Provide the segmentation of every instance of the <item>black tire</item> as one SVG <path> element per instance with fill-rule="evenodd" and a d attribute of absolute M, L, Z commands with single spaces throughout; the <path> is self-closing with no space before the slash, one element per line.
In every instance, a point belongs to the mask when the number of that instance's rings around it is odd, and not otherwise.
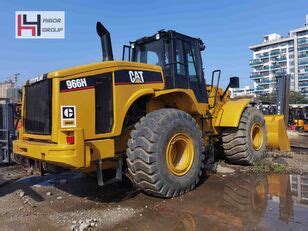
<path fill-rule="evenodd" d="M 166 198 L 179 196 L 195 188 L 202 173 L 205 158 L 202 134 L 198 125 L 194 119 L 188 113 L 174 109 L 161 109 L 156 111 L 152 112 L 141 118 L 139 122 L 135 125 L 135 129 L 131 133 L 131 137 L 128 142 L 127 159 L 128 170 L 130 177 L 137 187 L 143 191 L 151 195 Z M 167 146 L 170 140 L 174 135 L 179 133 L 186 134 L 190 137 L 193 142 L 194 153 L 191 167 L 185 175 L 179 176 L 172 173 L 167 166 L 166 155 Z"/>
<path fill-rule="evenodd" d="M 229 162 L 237 164 L 250 165 L 261 159 L 265 156 L 266 150 L 266 130 L 264 118 L 263 114 L 257 109 L 253 107 L 246 107 L 241 117 L 239 125 L 237 128 L 227 128 L 223 130 L 222 136 L 223 146 L 226 158 Z M 262 142 L 258 148 L 254 148 L 251 136 L 252 128 L 254 124 L 258 124 L 259 128 L 263 133 Z"/>
<path fill-rule="evenodd" d="M 299 127 L 298 130 L 299 133 L 304 133 L 304 127 Z"/>
<path fill-rule="evenodd" d="M 11 157 L 10 155 L 12 161 L 17 164 L 21 165 L 22 163 L 22 159 L 24 158 L 20 157 L 22 156 L 16 155 L 13 153 L 11 153 Z"/>
<path fill-rule="evenodd" d="M 242 220 L 243 224 L 255 227 L 262 219 L 266 211 L 267 205 L 268 184 L 267 177 L 263 175 L 245 175 L 241 174 L 236 178 L 232 177 L 225 179 L 226 181 L 224 188 L 223 198 L 225 211 L 231 214 L 236 214 L 238 218 Z"/>

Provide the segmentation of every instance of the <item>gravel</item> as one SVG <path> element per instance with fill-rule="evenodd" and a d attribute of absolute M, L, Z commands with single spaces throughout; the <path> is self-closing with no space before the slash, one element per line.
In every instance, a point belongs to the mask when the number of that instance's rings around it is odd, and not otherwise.
<path fill-rule="evenodd" d="M 18 193 L 19 197 L 21 198 L 25 196 L 25 192 L 22 191 Z"/>

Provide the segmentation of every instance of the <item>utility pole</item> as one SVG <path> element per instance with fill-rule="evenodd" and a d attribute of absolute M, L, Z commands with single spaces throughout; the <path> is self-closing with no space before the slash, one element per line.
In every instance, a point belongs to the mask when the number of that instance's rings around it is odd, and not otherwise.
<path fill-rule="evenodd" d="M 15 89 L 17 87 L 18 79 L 20 75 L 20 73 L 16 73 L 14 74 L 10 77 L 9 78 L 14 84 Z"/>

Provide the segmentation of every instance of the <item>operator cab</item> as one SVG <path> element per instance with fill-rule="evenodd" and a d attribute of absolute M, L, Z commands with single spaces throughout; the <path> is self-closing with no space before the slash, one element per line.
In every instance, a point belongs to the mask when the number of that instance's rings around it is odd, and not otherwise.
<path fill-rule="evenodd" d="M 172 89 L 176 88 L 189 89 L 193 90 L 198 101 L 203 103 L 207 103 L 207 98 L 204 75 L 203 71 L 201 53 L 205 48 L 205 46 L 201 39 L 193 38 L 177 32 L 171 30 L 167 31 L 160 31 L 152 36 L 142 38 L 130 43 L 130 46 L 123 46 L 123 55 L 122 60 L 137 62 L 161 66 L 163 70 L 165 78 L 165 85 L 166 89 Z"/>

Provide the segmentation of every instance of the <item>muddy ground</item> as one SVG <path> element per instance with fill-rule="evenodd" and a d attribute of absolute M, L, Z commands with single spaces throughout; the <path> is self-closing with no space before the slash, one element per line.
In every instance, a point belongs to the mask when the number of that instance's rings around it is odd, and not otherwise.
<path fill-rule="evenodd" d="M 297 148 L 293 148 L 292 152 L 287 153 L 272 151 L 268 152 L 268 157 L 254 167 L 247 167 L 236 166 L 220 161 L 216 173 L 205 172 L 199 185 L 195 190 L 181 197 L 165 200 L 145 195 L 133 186 L 126 177 L 122 183 L 117 183 L 103 187 L 98 187 L 95 179 L 81 173 L 69 171 L 56 174 L 48 174 L 44 176 L 30 175 L 21 167 L 16 165 L 8 166 L 0 165 L 0 230 L 160 230 L 283 230 L 307 230 L 308 222 L 308 150 L 303 146 L 299 147 L 296 143 Z M 291 137 L 304 146 L 307 142 L 307 136 L 296 137 Z"/>

